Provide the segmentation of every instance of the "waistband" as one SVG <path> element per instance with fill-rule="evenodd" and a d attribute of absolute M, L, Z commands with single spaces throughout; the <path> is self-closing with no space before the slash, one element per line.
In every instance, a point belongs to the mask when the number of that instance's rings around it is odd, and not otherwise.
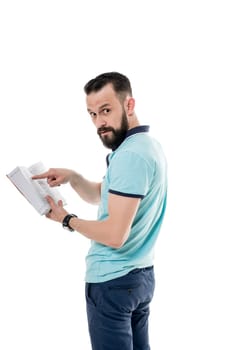
<path fill-rule="evenodd" d="M 137 273 L 141 271 L 143 272 L 151 270 L 153 270 L 154 267 L 152 266 L 147 266 L 149 267 L 137 268 L 136 268 L 130 271 L 128 274 L 132 274 Z"/>

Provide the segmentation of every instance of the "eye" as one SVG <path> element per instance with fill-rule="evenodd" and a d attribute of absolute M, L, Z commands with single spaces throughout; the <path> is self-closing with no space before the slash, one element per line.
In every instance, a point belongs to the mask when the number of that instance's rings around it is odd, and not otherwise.
<path fill-rule="evenodd" d="M 107 115 L 110 111 L 110 109 L 108 108 L 104 108 L 106 109 L 102 109 L 104 110 L 102 111 L 104 115 Z"/>
<path fill-rule="evenodd" d="M 95 118 L 96 117 L 96 113 L 92 112 L 88 113 L 90 114 L 91 118 Z"/>

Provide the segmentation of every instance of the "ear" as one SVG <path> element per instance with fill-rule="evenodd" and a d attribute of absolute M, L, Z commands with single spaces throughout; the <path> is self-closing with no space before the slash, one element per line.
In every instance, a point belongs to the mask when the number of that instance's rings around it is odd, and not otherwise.
<path fill-rule="evenodd" d="M 135 99 L 132 97 L 127 97 L 125 102 L 126 104 L 126 111 L 128 115 L 128 116 L 132 116 L 134 112 L 135 104 Z"/>

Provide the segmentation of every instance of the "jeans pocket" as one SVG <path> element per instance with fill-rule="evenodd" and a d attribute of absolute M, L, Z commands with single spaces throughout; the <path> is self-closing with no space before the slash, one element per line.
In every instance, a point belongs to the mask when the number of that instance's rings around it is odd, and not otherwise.
<path fill-rule="evenodd" d="M 106 298 L 107 303 L 120 312 L 127 313 L 127 314 L 133 311 L 135 308 L 138 302 L 138 296 L 140 293 L 140 283 L 133 283 L 127 282 L 129 283 L 119 284 L 113 285 L 108 287 L 108 291 L 105 296 Z"/>
<path fill-rule="evenodd" d="M 96 307 L 101 306 L 103 300 L 102 291 L 100 287 L 96 284 L 90 283 L 86 283 L 85 290 L 86 300 L 87 304 Z"/>
<path fill-rule="evenodd" d="M 86 283 L 85 290 L 85 294 L 87 306 L 88 305 L 96 307 L 96 303 L 95 302 L 92 298 L 91 295 L 91 285 L 90 283 Z"/>

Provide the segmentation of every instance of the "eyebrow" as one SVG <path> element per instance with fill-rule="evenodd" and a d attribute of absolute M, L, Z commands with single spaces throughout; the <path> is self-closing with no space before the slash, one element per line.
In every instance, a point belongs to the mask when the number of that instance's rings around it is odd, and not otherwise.
<path fill-rule="evenodd" d="M 104 108 L 112 106 L 108 103 L 104 103 L 106 104 L 101 105 L 98 110 L 102 110 Z M 92 110 L 88 108 L 87 111 L 89 112 L 93 111 Z"/>

